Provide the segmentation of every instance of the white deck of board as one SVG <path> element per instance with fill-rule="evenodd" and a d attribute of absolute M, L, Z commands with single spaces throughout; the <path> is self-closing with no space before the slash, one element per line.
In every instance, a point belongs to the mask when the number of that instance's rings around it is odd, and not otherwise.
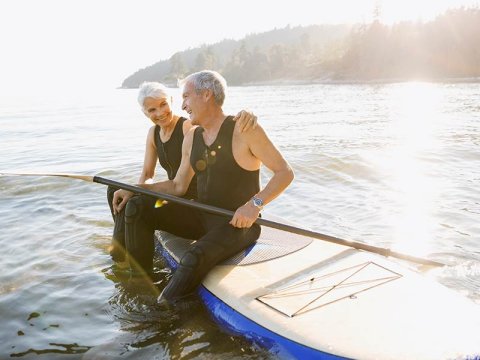
<path fill-rule="evenodd" d="M 289 255 L 256 264 L 240 266 L 219 265 L 212 270 L 203 282 L 204 286 L 217 297 L 243 315 L 270 330 L 292 340 L 328 353 L 358 359 L 456 359 L 480 354 L 480 306 L 426 276 L 419 274 L 381 256 L 326 242 L 315 240 L 310 245 Z M 323 294 L 321 290 L 309 291 L 308 284 L 300 289 L 298 296 L 277 292 L 286 287 L 312 277 L 321 280 L 312 284 L 325 289 L 346 280 L 341 286 Z M 315 298 L 324 295 L 296 316 L 289 316 Z M 352 278 L 344 280 L 352 274 L 352 269 L 363 269 Z M 278 296 L 268 296 L 262 298 L 268 305 L 256 298 L 276 292 Z M 283 232 L 276 230 L 280 238 Z"/>

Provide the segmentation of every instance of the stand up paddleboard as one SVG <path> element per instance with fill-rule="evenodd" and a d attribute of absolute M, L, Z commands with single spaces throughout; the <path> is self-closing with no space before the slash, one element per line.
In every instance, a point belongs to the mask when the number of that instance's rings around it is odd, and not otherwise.
<path fill-rule="evenodd" d="M 262 226 L 262 234 L 257 244 L 214 268 L 203 281 L 199 293 L 214 318 L 226 329 L 241 334 L 282 357 L 305 359 L 337 359 L 341 358 L 374 359 L 480 359 L 480 307 L 468 299 L 432 280 L 382 256 Z M 158 249 L 174 269 L 193 242 L 164 232 L 155 232 L 159 245 Z"/>

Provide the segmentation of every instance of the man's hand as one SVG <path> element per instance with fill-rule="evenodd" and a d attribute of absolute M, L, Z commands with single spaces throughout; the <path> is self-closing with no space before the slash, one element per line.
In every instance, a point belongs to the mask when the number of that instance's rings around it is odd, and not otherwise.
<path fill-rule="evenodd" d="M 116 191 L 115 191 L 113 199 L 113 205 L 114 215 L 117 215 L 124 207 L 128 201 L 134 194 L 135 193 L 125 190 L 121 189 Z"/>
<path fill-rule="evenodd" d="M 249 129 L 253 130 L 256 128 L 257 124 L 257 116 L 251 112 L 246 110 L 242 110 L 234 117 L 234 121 L 238 121 L 240 130 L 242 132 L 248 131 Z"/>
<path fill-rule="evenodd" d="M 253 205 L 250 199 L 246 204 L 237 209 L 230 223 L 233 226 L 239 228 L 247 228 L 251 227 L 259 215 L 260 211 L 257 207 Z"/>

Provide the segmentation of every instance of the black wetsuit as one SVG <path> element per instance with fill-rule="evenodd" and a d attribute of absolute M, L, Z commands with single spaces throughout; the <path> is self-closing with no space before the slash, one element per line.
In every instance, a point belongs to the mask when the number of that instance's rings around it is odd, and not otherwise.
<path fill-rule="evenodd" d="M 198 239 L 189 251 L 183 256 L 175 273 L 162 294 L 163 298 L 169 300 L 183 296 L 194 291 L 211 268 L 219 262 L 228 258 L 254 243 L 260 234 L 260 227 L 255 224 L 249 228 L 237 228 L 229 225 L 231 218 L 204 213 L 191 208 L 175 206 L 171 203 L 156 209 L 141 201 L 142 197 L 138 197 L 138 201 L 128 203 L 126 211 L 126 243 L 129 254 L 134 260 L 133 267 L 137 266 L 147 272 L 151 272 L 153 255 L 153 233 L 155 229 L 165 230 L 187 238 Z M 235 124 L 232 117 L 227 117 L 222 124 L 216 139 L 210 146 L 206 145 L 202 135 L 203 129 L 199 127 L 195 131 L 191 152 L 190 163 L 197 177 L 197 185 L 198 201 L 234 211 L 247 202 L 259 191 L 259 170 L 249 171 L 239 167 L 233 156 L 232 141 Z"/>
<path fill-rule="evenodd" d="M 173 180 L 177 172 L 181 162 L 182 154 L 182 145 L 184 137 L 183 132 L 183 124 L 186 118 L 180 117 L 178 120 L 174 130 L 171 135 L 170 139 L 166 142 L 162 142 L 160 136 L 160 126 L 155 126 L 155 132 L 154 139 L 160 165 L 166 170 L 169 180 Z M 186 193 L 183 197 L 190 199 L 196 199 L 196 176 L 192 180 Z"/>
<path fill-rule="evenodd" d="M 182 153 L 182 145 L 184 137 L 183 132 L 183 124 L 187 119 L 181 116 L 177 122 L 173 131 L 170 137 L 166 142 L 162 142 L 160 135 L 160 126 L 156 125 L 154 131 L 154 141 L 160 165 L 166 170 L 168 179 L 172 180 L 175 176 L 180 165 Z M 114 193 L 119 188 L 109 186 L 107 190 L 107 196 L 108 202 L 114 221 L 114 227 L 110 254 L 115 261 L 123 261 L 125 256 L 124 252 L 125 244 L 125 207 L 116 217 L 113 213 L 113 205 L 112 205 Z M 184 197 L 190 199 L 196 199 L 196 177 L 194 177 Z M 150 201 L 154 207 L 155 199 L 150 198 Z"/>

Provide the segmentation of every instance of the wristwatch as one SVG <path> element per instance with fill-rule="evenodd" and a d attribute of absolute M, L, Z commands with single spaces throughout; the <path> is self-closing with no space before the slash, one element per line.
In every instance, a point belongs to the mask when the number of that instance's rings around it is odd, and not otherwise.
<path fill-rule="evenodd" d="M 253 196 L 251 200 L 252 200 L 253 205 L 259 209 L 260 210 L 262 210 L 264 206 L 263 200 L 256 196 Z"/>

